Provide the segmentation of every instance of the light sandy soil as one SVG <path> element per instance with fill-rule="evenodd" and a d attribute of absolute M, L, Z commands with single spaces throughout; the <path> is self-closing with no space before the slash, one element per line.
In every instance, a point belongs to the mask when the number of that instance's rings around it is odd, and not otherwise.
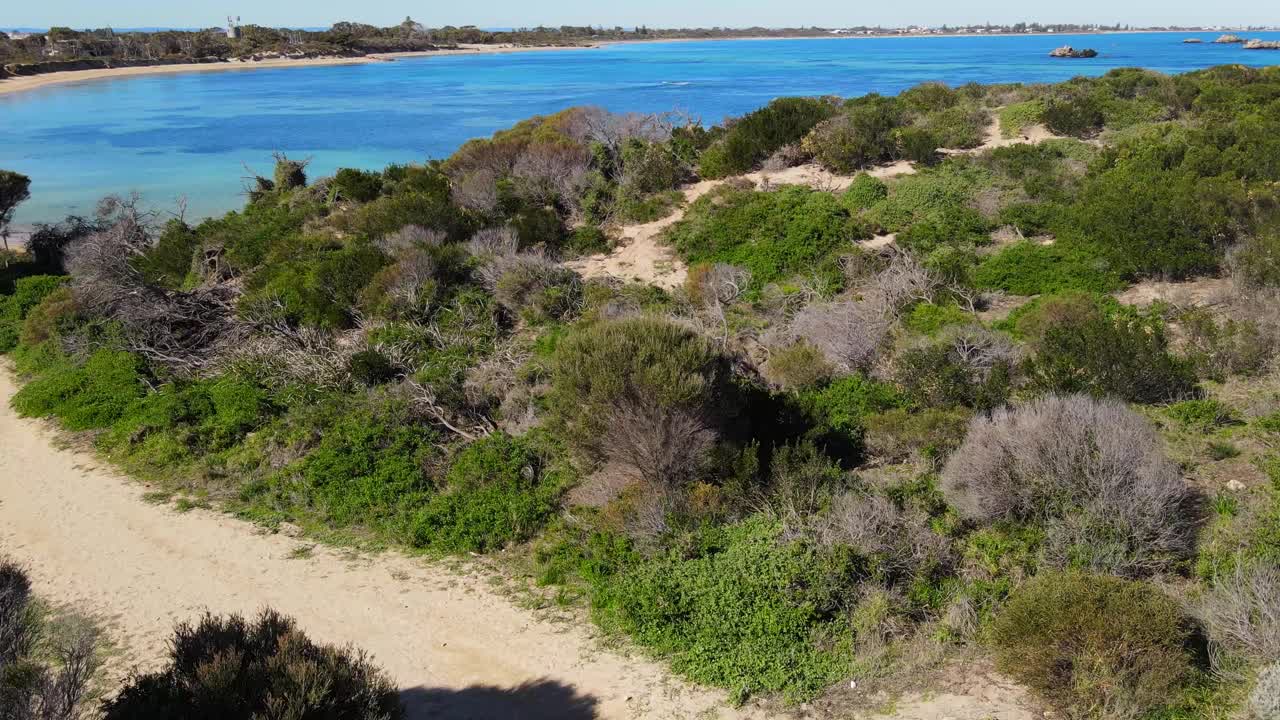
<path fill-rule="evenodd" d="M 1201 278 L 1182 282 L 1145 281 L 1135 284 L 1115 296 L 1122 304 L 1143 306 L 1158 302 L 1164 302 L 1179 306 L 1212 306 L 1229 300 L 1234 293 L 1234 286 L 1231 278 Z"/>
<path fill-rule="evenodd" d="M 234 60 L 216 63 L 198 63 L 65 71 L 0 79 L 0 96 L 61 84 L 152 75 L 201 72 L 351 65 L 390 62 L 400 58 L 493 54 L 584 49 L 592 49 L 600 45 L 566 46 L 523 46 L 511 44 L 484 45 L 478 44 L 460 44 L 458 48 L 429 51 L 374 54 L 358 57 L 292 58 L 287 57 L 258 60 Z"/>

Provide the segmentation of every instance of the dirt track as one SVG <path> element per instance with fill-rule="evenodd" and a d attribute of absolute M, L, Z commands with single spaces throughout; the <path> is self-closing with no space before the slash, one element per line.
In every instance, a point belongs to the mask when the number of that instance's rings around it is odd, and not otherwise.
<path fill-rule="evenodd" d="M 126 481 L 89 455 L 54 448 L 54 434 L 41 423 L 18 418 L 8 403 L 16 389 L 11 372 L 0 366 L 0 551 L 28 565 L 40 596 L 99 613 L 129 663 L 149 667 L 160 659 L 173 623 L 208 611 L 252 613 L 267 604 L 297 618 L 313 639 L 364 647 L 402 686 L 413 717 L 458 718 L 732 718 L 753 716 L 724 707 L 721 695 L 674 680 L 656 664 L 597 649 L 586 629 L 540 621 L 489 589 L 481 578 L 467 578 L 392 554 L 355 558 L 317 546 L 305 559 L 290 555 L 309 544 L 281 535 L 262 534 L 246 523 L 201 509 L 183 513 L 143 502 L 144 487 Z"/>
<path fill-rule="evenodd" d="M 17 387 L 10 371 L 0 362 L 0 553 L 17 559 L 29 568 L 39 595 L 100 618 L 121 653 L 112 663 L 120 677 L 133 667 L 148 669 L 161 660 L 173 624 L 209 611 L 251 613 L 267 605 L 293 616 L 318 641 L 362 646 L 401 684 L 411 717 L 437 720 L 758 719 L 778 717 L 757 708 L 729 709 L 720 693 L 680 682 L 655 663 L 602 650 L 586 628 L 544 621 L 493 592 L 482 577 L 466 577 L 391 553 L 373 557 L 346 554 L 306 543 L 280 534 L 267 534 L 228 516 L 200 509 L 183 513 L 143 501 L 146 488 L 123 478 L 90 454 L 59 449 L 55 433 L 43 423 L 19 418 L 8 404 Z M 950 690 L 904 698 L 894 706 L 893 720 L 1030 720 L 1023 691 L 1001 680 L 971 677 Z"/>

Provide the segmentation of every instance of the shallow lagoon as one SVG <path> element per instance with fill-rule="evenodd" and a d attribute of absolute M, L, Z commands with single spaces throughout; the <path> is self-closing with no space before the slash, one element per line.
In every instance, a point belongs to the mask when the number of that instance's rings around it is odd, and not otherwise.
<path fill-rule="evenodd" d="M 490 55 L 430 57 L 361 65 L 157 75 L 56 86 L 0 98 L 0 168 L 15 169 L 33 177 L 33 197 L 18 213 L 17 223 L 51 221 L 71 212 L 88 212 L 101 194 L 138 190 L 151 202 L 170 206 L 180 195 L 187 199 L 188 217 L 214 214 L 239 206 L 246 168 L 268 173 L 274 149 L 312 159 L 311 175 L 327 174 L 342 166 L 371 168 L 447 155 L 469 138 L 485 135 L 532 115 L 590 103 L 618 111 L 686 111 L 709 122 L 751 110 L 782 95 L 894 93 L 923 81 L 968 82 L 1054 82 L 1078 75 L 1099 75 L 1115 67 L 1140 66 L 1171 73 L 1228 63 L 1278 65 L 1280 53 L 1208 43 L 1218 34 L 1154 33 L 1108 35 L 707 41 L 615 45 L 596 49 Z M 1096 48 L 1101 56 L 1091 60 L 1050 59 L 1047 52 L 1061 44 Z M 1205 44 L 1182 44 L 1182 38 L 1203 36 Z M 1280 39 L 1280 33 L 1254 33 L 1247 36 Z"/>

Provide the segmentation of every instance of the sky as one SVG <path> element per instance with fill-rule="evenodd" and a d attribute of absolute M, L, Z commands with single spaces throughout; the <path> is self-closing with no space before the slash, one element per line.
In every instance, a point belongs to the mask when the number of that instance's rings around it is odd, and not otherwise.
<path fill-rule="evenodd" d="M 844 0 L 659 0 L 604 2 L 600 0 L 489 0 L 479 3 L 424 2 L 409 0 L 275 0 L 248 2 L 244 0 L 128 0 L 112 3 L 99 0 L 48 0 L 36 3 L 8 2 L 0 14 L 0 27 L 46 27 L 59 24 L 75 27 L 203 27 L 223 25 L 228 14 L 242 16 L 243 22 L 269 26 L 326 27 L 341 19 L 390 26 L 409 16 L 428 26 L 473 24 L 483 27 L 517 27 L 544 24 L 673 27 L 770 27 L 882 25 L 887 26 L 1032 22 L 1128 24 L 1137 26 L 1166 25 L 1280 25 L 1280 4 L 1263 0 L 1220 0 L 1209 3 L 1198 0 L 1076 0 L 1070 3 L 1038 3 L 1025 0 L 919 0 L 907 3 L 855 2 Z"/>

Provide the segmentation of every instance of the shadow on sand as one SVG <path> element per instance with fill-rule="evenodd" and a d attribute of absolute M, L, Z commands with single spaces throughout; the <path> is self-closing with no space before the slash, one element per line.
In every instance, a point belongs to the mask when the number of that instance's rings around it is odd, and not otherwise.
<path fill-rule="evenodd" d="M 571 687 L 549 680 L 543 679 L 508 688 L 478 685 L 460 689 L 430 688 L 413 688 L 402 691 L 401 696 L 407 711 L 408 720 L 593 720 L 597 717 L 597 699 L 588 695 L 580 695 Z"/>

